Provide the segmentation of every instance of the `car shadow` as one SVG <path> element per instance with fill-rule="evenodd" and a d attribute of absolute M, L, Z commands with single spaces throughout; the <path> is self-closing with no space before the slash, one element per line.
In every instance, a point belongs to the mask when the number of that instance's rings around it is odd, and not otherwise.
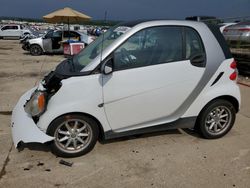
<path fill-rule="evenodd" d="M 183 131 L 187 134 L 194 136 L 198 138 L 201 138 L 198 133 L 194 130 L 190 129 L 177 129 L 173 130 L 169 130 L 157 132 L 141 134 L 130 136 L 126 136 L 118 138 L 116 138 L 108 140 L 104 140 L 102 139 L 98 141 L 102 144 L 108 144 L 117 142 L 121 142 L 131 140 L 145 138 L 155 137 L 165 135 L 179 135 L 183 134 L 182 130 Z"/>
<path fill-rule="evenodd" d="M 47 52 L 41 55 L 38 56 L 63 56 L 64 58 L 64 54 L 62 53 L 49 53 Z M 32 54 L 28 51 L 24 51 L 23 54 L 25 55 L 32 56 L 33 57 L 33 55 L 30 55 Z M 35 57 L 36 57 L 35 55 L 34 58 Z"/>
<path fill-rule="evenodd" d="M 99 143 L 104 145 L 114 143 L 124 142 L 125 141 L 139 139 L 154 137 L 165 135 L 180 135 L 187 134 L 194 137 L 201 139 L 203 139 L 202 138 L 199 133 L 195 130 L 191 129 L 177 129 L 173 130 L 169 130 L 158 132 L 149 133 L 141 134 L 130 136 L 126 136 L 118 138 L 111 139 L 107 140 L 99 139 Z M 51 152 L 50 146 L 51 142 L 49 142 L 44 144 L 38 143 L 21 143 L 17 148 L 19 152 L 23 151 L 25 149 L 34 150 L 36 151 Z"/>
<path fill-rule="evenodd" d="M 23 54 L 26 55 L 30 55 L 31 56 L 30 52 L 26 51 L 24 51 Z"/>
<path fill-rule="evenodd" d="M 203 139 L 197 130 L 193 129 L 189 129 L 188 128 L 184 129 L 180 129 L 183 131 L 187 134 L 194 137 L 198 138 Z"/>
<path fill-rule="evenodd" d="M 49 142 L 44 144 L 40 143 L 23 143 L 19 144 L 17 149 L 18 149 L 19 152 L 23 151 L 25 149 L 33 150 L 37 151 L 50 152 L 51 152 L 50 146 L 51 142 Z"/>

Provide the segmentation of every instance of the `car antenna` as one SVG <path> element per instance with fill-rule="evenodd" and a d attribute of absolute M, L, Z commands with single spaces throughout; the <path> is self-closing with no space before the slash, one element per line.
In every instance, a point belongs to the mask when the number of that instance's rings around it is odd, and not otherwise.
<path fill-rule="evenodd" d="M 100 56 L 100 64 L 102 61 L 102 55 L 103 47 L 104 37 L 104 33 L 102 33 L 101 49 Z M 104 24 L 106 24 L 107 16 L 107 11 L 105 11 L 104 22 Z M 102 103 L 97 106 L 99 107 L 103 107 L 104 103 L 104 99 L 102 96 L 102 102 Z M 102 80 L 102 84 L 104 83 L 104 79 L 103 81 L 104 77 L 102 76 L 101 75 Z M 102 90 L 102 95 L 103 97 L 104 96 L 103 89 Z"/>
<path fill-rule="evenodd" d="M 101 46 L 100 59 L 100 63 L 102 60 L 102 55 L 103 49 L 104 37 L 104 33 L 102 33 L 102 37 Z M 107 11 L 105 11 L 104 20 L 104 24 L 106 24 L 107 18 Z"/>

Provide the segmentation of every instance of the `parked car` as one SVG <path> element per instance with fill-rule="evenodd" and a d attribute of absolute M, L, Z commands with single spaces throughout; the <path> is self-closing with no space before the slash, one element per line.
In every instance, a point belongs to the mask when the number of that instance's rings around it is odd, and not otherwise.
<path fill-rule="evenodd" d="M 234 25 L 230 26 L 225 29 L 224 28 L 223 34 L 226 40 L 232 43 L 236 43 L 240 41 L 241 42 L 245 42 L 250 43 L 250 22 L 241 22 Z"/>
<path fill-rule="evenodd" d="M 236 83 L 237 75 L 236 64 L 219 29 L 201 22 L 183 21 L 160 21 L 138 21 L 122 23 L 108 30 L 103 36 L 98 38 L 89 46 L 71 59 L 65 60 L 58 65 L 55 70 L 45 76 L 38 86 L 26 92 L 19 100 L 13 111 L 11 123 L 13 140 L 16 147 L 22 142 L 26 143 L 33 142 L 43 143 L 51 142 L 52 151 L 58 156 L 71 157 L 79 156 L 91 151 L 98 139 L 108 139 L 132 135 L 178 128 L 193 128 L 198 130 L 204 138 L 212 139 L 219 138 L 227 134 L 234 124 L 235 116 L 239 109 L 240 103 L 240 90 Z"/>
<path fill-rule="evenodd" d="M 87 45 L 91 43 L 93 41 L 91 37 L 85 34 L 75 31 L 52 30 L 51 30 L 49 30 L 44 36 L 28 40 L 24 43 L 23 44 L 22 48 L 25 50 L 30 51 L 31 55 L 41 55 L 44 53 L 63 53 L 63 50 L 62 41 L 65 41 L 69 39 L 75 41 L 79 41 L 84 42 L 86 46 Z"/>
<path fill-rule="evenodd" d="M 237 24 L 238 23 L 222 23 L 218 24 L 220 28 L 221 33 L 223 33 L 224 29 L 225 29 L 230 26 Z"/>
<path fill-rule="evenodd" d="M 239 72 L 243 74 L 250 74 L 250 22 L 240 22 L 240 23 L 230 26 L 224 29 L 223 34 L 228 44 L 235 59 L 237 59 Z"/>
<path fill-rule="evenodd" d="M 0 38 L 14 38 L 19 39 L 21 35 L 23 35 L 24 33 L 24 35 L 32 33 L 29 31 L 31 30 L 26 29 L 24 26 L 20 25 L 8 24 L 10 25 L 5 25 L 1 27 L 0 32 Z"/>
<path fill-rule="evenodd" d="M 30 28 L 30 32 L 32 33 L 27 34 L 23 34 L 21 35 L 19 40 L 20 42 L 21 45 L 22 43 L 22 47 L 24 50 L 28 50 L 29 46 L 28 40 L 44 36 L 48 31 L 49 30 L 37 30 Z"/>

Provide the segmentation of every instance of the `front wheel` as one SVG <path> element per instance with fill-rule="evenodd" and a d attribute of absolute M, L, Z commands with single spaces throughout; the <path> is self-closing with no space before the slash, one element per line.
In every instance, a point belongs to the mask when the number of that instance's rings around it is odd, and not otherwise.
<path fill-rule="evenodd" d="M 38 45 L 31 45 L 30 50 L 31 55 L 36 56 L 42 55 L 43 51 L 41 47 Z"/>
<path fill-rule="evenodd" d="M 65 115 L 58 118 L 52 122 L 48 129 L 47 133 L 51 136 L 55 137 L 55 139 L 51 146 L 52 152 L 58 156 L 65 157 L 77 157 L 85 154 L 91 151 L 95 145 L 98 139 L 99 131 L 97 123 L 92 119 L 83 115 L 73 114 Z"/>
<path fill-rule="evenodd" d="M 229 132 L 233 126 L 233 125 L 235 121 L 235 116 L 236 112 L 234 107 L 231 103 L 227 101 L 222 99 L 218 99 L 209 104 L 204 108 L 199 116 L 197 121 L 199 130 L 201 134 L 204 138 L 211 139 L 219 138 L 223 136 Z"/>

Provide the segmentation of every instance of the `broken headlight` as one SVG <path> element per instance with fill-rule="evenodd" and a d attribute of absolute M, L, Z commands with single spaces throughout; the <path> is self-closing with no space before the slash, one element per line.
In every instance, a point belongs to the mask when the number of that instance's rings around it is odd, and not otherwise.
<path fill-rule="evenodd" d="M 46 92 L 42 91 L 35 91 L 32 95 L 30 99 L 30 100 L 27 101 L 24 107 L 26 113 L 30 114 L 32 117 L 39 116 L 45 111 L 46 107 L 46 96 L 47 96 Z"/>

